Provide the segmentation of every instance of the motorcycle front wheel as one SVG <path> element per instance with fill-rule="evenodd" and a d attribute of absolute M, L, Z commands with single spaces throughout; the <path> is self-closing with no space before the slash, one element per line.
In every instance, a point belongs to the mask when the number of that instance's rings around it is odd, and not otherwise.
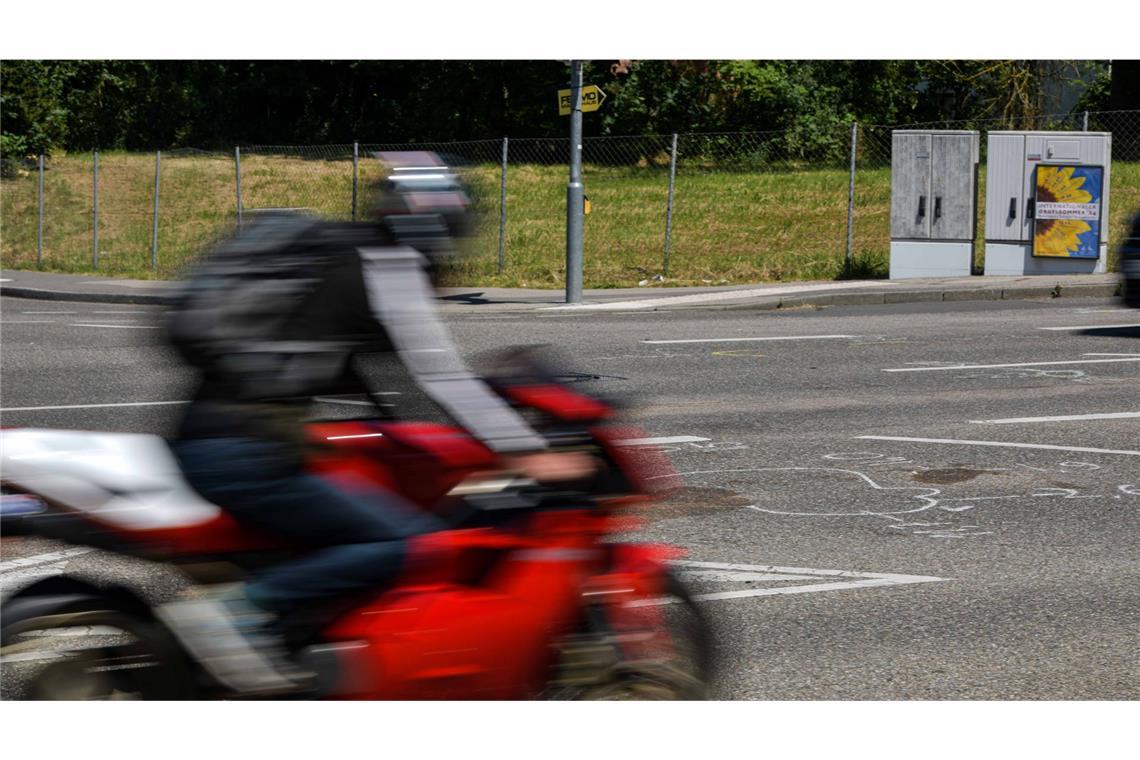
<path fill-rule="evenodd" d="M 610 625 L 604 607 L 589 610 L 581 629 L 559 641 L 555 674 L 543 696 L 554 700 L 699 700 L 707 698 L 714 674 L 715 650 L 713 635 L 705 615 L 683 582 L 670 572 L 665 579 L 661 596 L 638 601 L 637 606 L 655 612 L 641 628 L 627 626 L 617 629 Z"/>

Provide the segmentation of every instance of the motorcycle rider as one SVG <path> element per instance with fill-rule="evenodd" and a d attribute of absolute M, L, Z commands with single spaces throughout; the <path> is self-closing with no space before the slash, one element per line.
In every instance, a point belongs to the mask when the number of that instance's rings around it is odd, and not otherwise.
<path fill-rule="evenodd" d="M 292 212 L 263 213 L 216 249 L 184 289 L 170 315 L 169 332 L 173 343 L 201 372 L 201 383 L 182 421 L 174 449 L 190 485 L 245 524 L 277 533 L 314 550 L 260 571 L 244 583 L 221 594 L 167 604 L 159 612 L 187 646 L 227 686 L 243 693 L 266 693 L 293 689 L 305 675 L 286 660 L 275 621 L 314 601 L 383 585 L 397 574 L 405 561 L 409 537 L 442 528 L 441 522 L 388 491 L 348 491 L 303 470 L 304 413 L 314 396 L 371 392 L 354 366 L 354 355 L 375 351 L 394 351 L 422 391 L 469 432 L 507 460 L 508 466 L 542 482 L 587 476 L 593 466 L 585 455 L 544 453 L 546 441 L 466 367 L 436 313 L 431 276 L 455 253 L 454 239 L 464 231 L 467 197 L 455 178 L 433 153 L 377 154 L 390 168 L 372 221 L 361 224 L 330 223 Z"/>

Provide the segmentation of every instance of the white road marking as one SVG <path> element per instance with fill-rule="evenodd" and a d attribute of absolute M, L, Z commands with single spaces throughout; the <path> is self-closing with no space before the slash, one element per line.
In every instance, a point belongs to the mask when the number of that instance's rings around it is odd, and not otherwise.
<path fill-rule="evenodd" d="M 52 324 L 56 322 L 53 320 L 18 320 L 4 319 L 0 321 L 0 325 L 27 324 Z"/>
<path fill-rule="evenodd" d="M 791 285 L 716 292 L 602 303 L 577 304 L 551 307 L 544 307 L 543 310 L 601 310 L 608 311 L 632 309 L 648 309 L 660 306 L 695 304 L 778 295 L 815 292 L 820 291 L 890 286 L 896 284 L 888 281 L 829 283 L 811 285 Z"/>
<path fill-rule="evenodd" d="M 68 326 L 103 328 L 136 329 L 162 329 L 162 326 L 152 326 L 117 324 L 104 324 L 82 323 L 75 323 Z"/>
<path fill-rule="evenodd" d="M 673 436 L 671 437 L 641 438 L 639 439 L 627 439 L 615 441 L 615 444 L 621 446 L 645 446 L 676 443 L 701 442 L 711 440 L 707 438 L 694 436 Z"/>
<path fill-rule="evenodd" d="M 78 312 L 73 311 L 23 311 L 22 314 L 34 315 L 57 314 L 74 314 Z"/>
<path fill-rule="evenodd" d="M 189 404 L 191 401 L 152 401 L 150 402 L 129 402 L 94 404 L 66 405 L 0 408 L 0 412 L 34 411 L 49 410 L 83 409 L 94 408 L 127 407 Z"/>
<path fill-rule="evenodd" d="M 909 372 L 946 371 L 974 369 L 1004 368 L 1038 366 L 1128 362 L 1140 361 L 1140 355 L 1130 355 L 1130 358 L 1095 359 L 1054 361 L 976 365 L 930 366 L 883 369 L 884 372 Z"/>
<path fill-rule="evenodd" d="M 1121 328 L 1140 327 L 1140 323 L 1126 323 L 1124 324 L 1113 324 L 1109 325 L 1099 324 L 1091 324 L 1075 326 L 1037 327 L 1038 330 L 1057 331 L 1065 331 L 1089 329 L 1106 329 Z"/>
<path fill-rule="evenodd" d="M 1140 450 L 1117 450 L 1097 448 L 1011 442 L 983 441 L 889 436 L 858 436 L 859 439 L 924 443 L 932 443 L 956 445 L 968 445 L 994 447 L 1004 447 L 1055 450 L 1140 456 Z"/>
<path fill-rule="evenodd" d="M 0 562 L 0 574 L 15 570 L 21 570 L 29 567 L 46 563 L 52 563 L 61 561 L 93 551 L 93 548 L 83 547 L 76 548 Z"/>
<path fill-rule="evenodd" d="M 833 335 L 778 336 L 772 337 L 724 338 L 694 339 L 648 340 L 639 341 L 646 344 L 675 344 L 698 343 L 742 342 L 761 341 L 782 341 L 803 340 L 846 339 L 861 337 L 853 335 L 837 334 Z"/>
<path fill-rule="evenodd" d="M 1140 418 L 1140 412 L 1121 412 L 1117 413 L 1096 413 L 1092 414 L 1009 418 L 982 420 L 971 420 L 970 423 L 981 424 L 1005 424 L 1088 420 Z"/>
<path fill-rule="evenodd" d="M 777 595 L 810 593 L 851 589 L 947 581 L 951 579 L 940 577 L 858 572 L 841 570 L 686 561 L 675 561 L 683 574 L 699 579 L 703 576 L 709 581 L 738 580 L 790 580 L 836 578 L 844 579 L 831 582 L 695 594 L 694 598 L 699 601 L 709 601 Z M 658 605 L 669 602 L 660 600 L 647 600 L 630 606 Z"/>
<path fill-rule="evenodd" d="M 1122 357 L 1140 357 L 1140 354 L 1136 353 L 1113 353 L 1095 352 L 1093 353 L 1084 353 L 1083 356 L 1099 356 Z"/>

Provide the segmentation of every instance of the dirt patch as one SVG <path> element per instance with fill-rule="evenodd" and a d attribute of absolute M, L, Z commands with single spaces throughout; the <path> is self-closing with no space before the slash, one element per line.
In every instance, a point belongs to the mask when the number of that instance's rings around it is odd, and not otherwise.
<path fill-rule="evenodd" d="M 921 471 L 914 474 L 913 479 L 920 483 L 945 485 L 970 481 L 987 472 L 988 471 L 966 468 L 944 468 Z"/>

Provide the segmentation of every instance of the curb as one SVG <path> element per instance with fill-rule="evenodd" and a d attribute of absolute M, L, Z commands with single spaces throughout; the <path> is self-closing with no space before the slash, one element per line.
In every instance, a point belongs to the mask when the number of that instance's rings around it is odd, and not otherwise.
<path fill-rule="evenodd" d="M 1105 284 L 1042 287 L 1035 286 L 1007 289 L 987 288 L 981 289 L 929 290 L 869 292 L 845 294 L 823 294 L 816 296 L 792 297 L 762 304 L 734 304 L 704 307 L 708 309 L 756 311 L 791 308 L 914 303 L 927 302 L 956 302 L 979 301 L 1073 298 L 1112 298 L 1122 295 L 1122 285 L 1118 283 Z"/>
<path fill-rule="evenodd" d="M 695 304 L 673 307 L 658 307 L 644 311 L 723 310 L 767 311 L 781 309 L 811 307 L 875 305 L 929 302 L 951 302 L 1075 298 L 1110 298 L 1122 295 L 1122 284 L 1118 282 L 1106 284 L 1086 284 L 1043 286 L 1030 286 L 1004 289 L 994 288 L 939 290 L 892 290 L 798 296 L 755 303 L 721 304 Z M 169 305 L 174 300 L 170 295 L 127 293 L 86 293 L 5 286 L 0 288 L 0 296 L 41 300 L 144 305 Z M 484 308 L 485 313 L 497 310 Z"/>
<path fill-rule="evenodd" d="M 172 300 L 170 296 L 151 294 L 135 294 L 83 293 L 64 291 L 54 291 L 16 286 L 12 287 L 5 286 L 0 289 L 0 296 L 39 300 L 142 305 L 168 305 Z"/>

